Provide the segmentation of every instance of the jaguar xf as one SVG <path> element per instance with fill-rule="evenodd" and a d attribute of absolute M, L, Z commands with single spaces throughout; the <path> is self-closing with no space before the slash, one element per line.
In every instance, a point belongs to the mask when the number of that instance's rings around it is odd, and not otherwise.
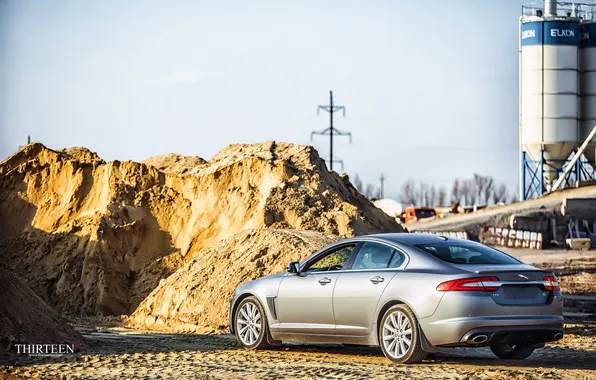
<path fill-rule="evenodd" d="M 394 233 L 361 236 L 340 240 L 319 250 L 302 262 L 290 262 L 285 272 L 267 276 L 238 285 L 230 301 L 230 329 L 241 346 L 247 349 L 262 349 L 280 345 L 284 342 L 332 343 L 348 345 L 380 346 L 385 356 L 394 363 L 415 363 L 442 347 L 473 347 L 488 346 L 498 358 L 524 359 L 549 342 L 561 339 L 563 334 L 562 297 L 555 274 L 526 264 L 504 252 L 477 242 L 429 234 Z"/>

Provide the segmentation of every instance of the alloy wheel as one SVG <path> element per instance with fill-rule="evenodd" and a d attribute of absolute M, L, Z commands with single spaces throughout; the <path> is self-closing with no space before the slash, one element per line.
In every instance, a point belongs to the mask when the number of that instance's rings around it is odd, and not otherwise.
<path fill-rule="evenodd" d="M 409 318 L 401 311 L 397 310 L 389 315 L 385 320 L 382 331 L 382 339 L 385 350 L 393 359 L 398 359 L 406 355 L 412 344 L 412 327 Z"/>
<path fill-rule="evenodd" d="M 237 317 L 236 327 L 238 331 L 238 335 L 243 344 L 247 346 L 252 346 L 258 341 L 262 331 L 262 321 L 261 314 L 258 307 L 252 302 L 247 302 L 242 305 Z"/>

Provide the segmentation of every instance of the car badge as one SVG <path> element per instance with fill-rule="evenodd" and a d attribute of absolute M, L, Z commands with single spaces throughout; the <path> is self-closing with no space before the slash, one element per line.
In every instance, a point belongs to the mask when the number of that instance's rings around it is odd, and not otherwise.
<path fill-rule="evenodd" d="M 518 276 L 524 279 L 528 280 L 529 278 L 521 274 L 518 274 Z"/>

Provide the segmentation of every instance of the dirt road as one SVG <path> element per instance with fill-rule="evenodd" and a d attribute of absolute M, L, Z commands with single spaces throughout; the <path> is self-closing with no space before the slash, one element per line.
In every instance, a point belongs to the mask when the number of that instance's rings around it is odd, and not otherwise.
<path fill-rule="evenodd" d="M 428 357 L 423 364 L 402 366 L 392 364 L 375 348 L 348 348 L 335 345 L 289 345 L 273 351 L 248 351 L 239 349 L 232 335 L 208 335 L 160 334 L 118 329 L 106 329 L 86 332 L 89 342 L 78 355 L 63 357 L 23 358 L 12 366 L 0 366 L 0 378 L 80 378 L 84 379 L 127 378 L 170 378 L 174 379 L 201 378 L 231 379 L 238 378 L 341 378 L 353 379 L 374 378 L 439 378 L 478 379 L 513 378 L 517 379 L 572 378 L 578 379 L 596 377 L 596 326 L 586 330 L 582 325 L 580 335 L 569 334 L 560 342 L 536 351 L 530 358 L 520 361 L 496 359 L 488 349 L 442 349 L 435 355 Z"/>

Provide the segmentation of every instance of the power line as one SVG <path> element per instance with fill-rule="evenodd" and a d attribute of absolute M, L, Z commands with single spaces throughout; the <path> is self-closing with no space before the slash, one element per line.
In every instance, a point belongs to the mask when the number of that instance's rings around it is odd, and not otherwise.
<path fill-rule="evenodd" d="M 329 142 L 330 140 L 329 159 L 330 171 L 333 171 L 333 163 L 335 162 L 340 163 L 343 171 L 343 160 L 333 160 L 333 138 L 334 134 L 341 136 L 349 136 L 349 142 L 352 143 L 352 136 L 350 132 L 344 132 L 334 128 L 333 123 L 333 114 L 339 111 L 343 111 L 343 115 L 345 118 L 345 106 L 337 106 L 333 104 L 333 92 L 329 91 L 330 95 L 329 105 L 319 105 L 317 108 L 317 116 L 320 110 L 322 109 L 330 114 L 330 127 L 320 131 L 311 131 L 311 142 L 314 135 L 329 135 L 330 137 Z"/>

